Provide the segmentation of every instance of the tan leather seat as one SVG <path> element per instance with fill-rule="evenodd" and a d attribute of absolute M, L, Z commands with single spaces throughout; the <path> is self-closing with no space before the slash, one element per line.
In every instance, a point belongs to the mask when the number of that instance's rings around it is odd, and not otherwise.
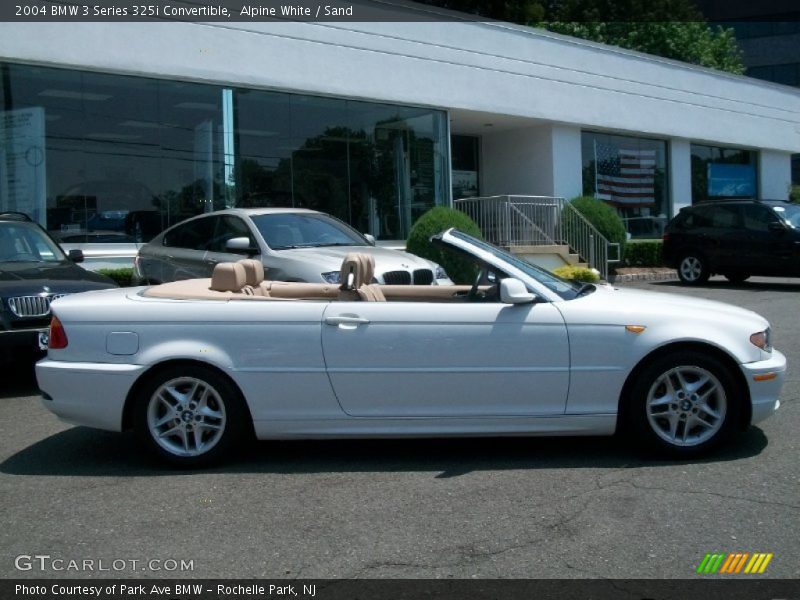
<path fill-rule="evenodd" d="M 264 280 L 265 273 L 262 261 L 252 259 L 244 259 L 237 262 L 244 267 L 245 273 L 245 285 L 241 290 L 248 295 L 255 295 L 268 296 L 269 294 L 267 287 L 261 285 Z"/>
<path fill-rule="evenodd" d="M 212 274 L 210 289 L 216 291 L 224 292 L 228 291 L 233 292 L 240 292 L 245 285 L 246 280 L 245 269 L 240 263 L 220 263 L 216 265 Z"/>
<path fill-rule="evenodd" d="M 340 273 L 341 289 L 339 300 L 386 301 L 380 287 L 372 283 L 375 267 L 374 257 L 365 253 L 349 253 L 344 259 Z"/>

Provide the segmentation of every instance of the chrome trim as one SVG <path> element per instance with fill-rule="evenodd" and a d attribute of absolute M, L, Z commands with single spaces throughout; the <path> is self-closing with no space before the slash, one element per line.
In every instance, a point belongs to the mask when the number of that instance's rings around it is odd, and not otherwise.
<path fill-rule="evenodd" d="M 7 303 L 10 310 L 14 315 L 21 318 L 34 317 L 42 317 L 50 314 L 50 305 L 53 300 L 63 297 L 68 294 L 42 294 L 34 296 L 25 296 L 11 297 L 7 299 Z"/>

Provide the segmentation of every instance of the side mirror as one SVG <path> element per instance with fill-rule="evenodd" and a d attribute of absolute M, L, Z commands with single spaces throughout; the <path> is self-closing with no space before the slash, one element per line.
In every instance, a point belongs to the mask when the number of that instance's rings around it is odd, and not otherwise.
<path fill-rule="evenodd" d="M 257 248 L 252 247 L 249 238 L 245 237 L 236 237 L 228 240 L 225 245 L 226 251 L 238 254 L 254 255 L 259 253 Z"/>
<path fill-rule="evenodd" d="M 368 243 L 372 246 L 376 246 L 376 240 L 374 236 L 370 234 L 366 233 L 368 234 L 363 234 Z"/>
<path fill-rule="evenodd" d="M 779 232 L 785 232 L 786 228 L 784 224 L 778 221 L 774 221 L 769 223 L 768 227 L 770 231 Z"/>
<path fill-rule="evenodd" d="M 500 299 L 502 303 L 509 304 L 521 304 L 530 303 L 537 299 L 535 294 L 530 293 L 522 281 L 514 278 L 506 278 L 500 281 Z"/>
<path fill-rule="evenodd" d="M 71 249 L 68 253 L 68 257 L 71 261 L 75 263 L 79 263 L 84 262 L 85 258 L 83 253 L 81 249 Z"/>

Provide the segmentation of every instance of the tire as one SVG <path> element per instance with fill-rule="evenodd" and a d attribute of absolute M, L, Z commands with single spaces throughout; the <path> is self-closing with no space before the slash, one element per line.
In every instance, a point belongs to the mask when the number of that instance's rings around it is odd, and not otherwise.
<path fill-rule="evenodd" d="M 623 421 L 640 447 L 647 452 L 674 457 L 689 458 L 704 454 L 729 438 L 735 431 L 740 419 L 742 399 L 732 373 L 727 366 L 715 357 L 693 350 L 672 352 L 656 359 L 638 374 L 624 407 Z"/>
<path fill-rule="evenodd" d="M 683 255 L 679 261 L 677 270 L 678 276 L 681 282 L 688 285 L 697 285 L 707 282 L 710 276 L 710 271 L 708 263 L 706 259 L 702 254 L 695 252 L 691 252 Z"/>
<path fill-rule="evenodd" d="M 205 466 L 221 461 L 252 437 L 250 417 L 240 393 L 230 381 L 212 369 L 199 365 L 175 365 L 155 371 L 145 382 L 134 399 L 134 428 L 144 447 L 157 459 L 176 467 L 189 468 Z"/>
<path fill-rule="evenodd" d="M 750 274 L 741 272 L 732 272 L 724 274 L 728 281 L 734 284 L 738 284 L 742 283 L 747 280 L 750 276 Z"/>

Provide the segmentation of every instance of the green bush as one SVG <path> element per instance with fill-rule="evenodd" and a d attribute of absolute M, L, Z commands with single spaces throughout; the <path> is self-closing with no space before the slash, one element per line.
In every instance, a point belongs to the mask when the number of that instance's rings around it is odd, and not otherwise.
<path fill-rule="evenodd" d="M 624 259 L 621 265 L 628 266 L 653 267 L 658 267 L 663 266 L 662 253 L 663 244 L 661 240 L 644 240 L 640 241 L 631 241 L 626 245 Z"/>
<path fill-rule="evenodd" d="M 800 203 L 800 185 L 792 185 L 790 189 L 789 199 L 794 203 Z"/>
<path fill-rule="evenodd" d="M 121 287 L 130 287 L 132 284 L 133 268 L 119 268 L 113 269 L 107 268 L 105 269 L 99 269 L 97 272 L 110 278 Z"/>
<path fill-rule="evenodd" d="M 573 207 L 579 212 L 610 242 L 620 244 L 620 257 L 624 256 L 624 251 L 627 238 L 627 234 L 623 222 L 613 207 L 602 201 L 589 196 L 579 196 L 570 201 Z M 613 250 L 610 250 L 610 257 L 613 258 Z"/>
<path fill-rule="evenodd" d="M 589 268 L 570 265 L 566 265 L 557 268 L 552 272 L 560 278 L 573 281 L 588 282 L 590 283 L 599 281 L 599 276 L 596 271 Z"/>
<path fill-rule="evenodd" d="M 410 232 L 406 246 L 407 251 L 418 256 L 431 260 L 439 264 L 445 269 L 452 280 L 458 284 L 472 284 L 476 274 L 473 263 L 469 260 L 452 252 L 442 252 L 441 248 L 429 242 L 431 237 L 447 229 L 454 227 L 467 234 L 480 238 L 482 237 L 480 229 L 468 215 L 452 208 L 440 206 L 431 209 L 421 216 L 414 224 Z"/>

